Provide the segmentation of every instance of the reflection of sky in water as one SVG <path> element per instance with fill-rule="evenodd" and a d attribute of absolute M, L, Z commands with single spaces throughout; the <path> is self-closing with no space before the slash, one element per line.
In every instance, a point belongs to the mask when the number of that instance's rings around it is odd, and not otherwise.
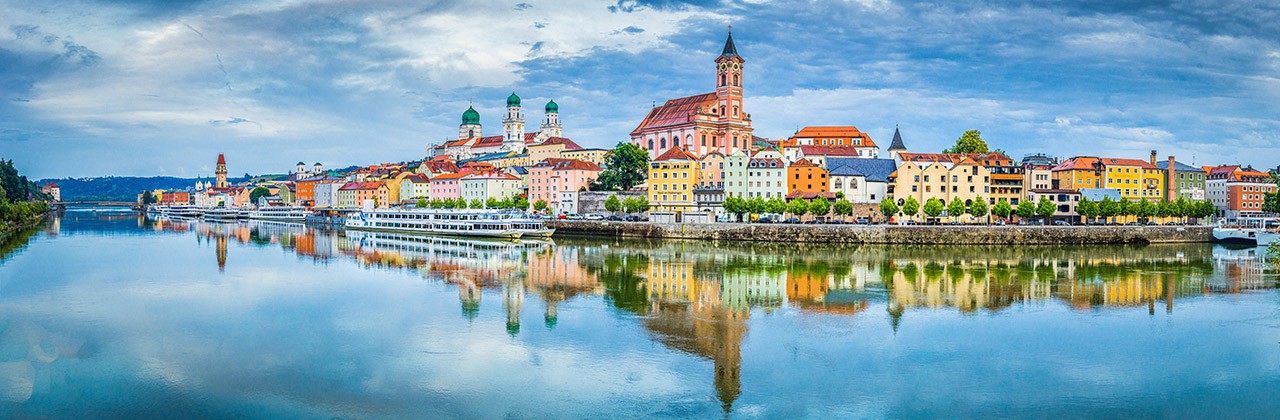
<path fill-rule="evenodd" d="M 948 305 L 908 304 L 894 327 L 884 284 L 829 295 L 828 303 L 866 298 L 871 303 L 846 312 L 805 309 L 798 300 L 737 315 L 700 297 L 678 304 L 650 302 L 641 315 L 615 308 L 615 298 L 577 293 L 556 305 L 554 323 L 545 321 L 546 304 L 530 278 L 520 288 L 518 333 L 509 334 L 503 283 L 483 285 L 476 318 L 463 317 L 458 285 L 427 279 L 415 270 L 363 266 L 347 255 L 320 261 L 299 256 L 289 241 L 228 241 L 225 270 L 218 270 L 216 240 L 192 232 L 158 234 L 132 220 L 67 215 L 56 237 L 44 232 L 0 264 L 0 415 L 102 416 L 471 417 L 598 417 L 611 412 L 636 416 L 718 416 L 723 406 L 715 380 L 735 376 L 731 361 L 740 356 L 740 396 L 730 398 L 735 415 L 749 417 L 916 416 L 1212 416 L 1227 413 L 1261 416 L 1280 411 L 1273 393 L 1280 389 L 1280 306 L 1274 290 L 1182 295 L 1171 313 L 1158 301 L 1152 314 L 1146 304 L 1078 309 L 1063 299 L 1026 300 L 995 311 L 964 312 Z M 575 252 L 574 264 L 599 265 L 599 253 L 645 254 L 646 265 L 718 271 L 726 267 L 703 265 L 708 247 L 616 244 L 562 241 L 558 252 Z M 1194 245 L 1178 251 L 1209 258 L 1208 246 Z"/>

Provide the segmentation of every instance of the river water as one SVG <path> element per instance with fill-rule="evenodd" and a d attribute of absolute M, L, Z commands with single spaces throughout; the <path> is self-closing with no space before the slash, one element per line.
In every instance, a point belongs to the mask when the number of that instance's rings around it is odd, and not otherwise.
<path fill-rule="evenodd" d="M 156 221 L 113 209 L 71 209 L 60 219 L 0 244 L 0 417 L 570 418 L 1035 417 L 1277 417 L 1280 410 L 1280 300 L 1275 269 L 1255 250 L 1233 250 L 1209 244 L 1130 246 L 1047 247 L 835 246 L 561 238 L 551 241 L 499 242 L 321 230 L 290 224 Z"/>

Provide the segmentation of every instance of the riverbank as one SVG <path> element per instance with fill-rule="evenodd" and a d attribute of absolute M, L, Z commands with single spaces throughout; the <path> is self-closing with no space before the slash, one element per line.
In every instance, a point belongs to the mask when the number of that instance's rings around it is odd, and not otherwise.
<path fill-rule="evenodd" d="M 1214 242 L 1211 226 L 925 226 L 871 225 L 798 225 L 730 223 L 714 224 L 668 224 L 644 222 L 628 222 L 551 220 L 545 223 L 556 230 L 556 235 L 588 235 L 593 236 L 707 240 L 860 244 L 955 244 L 978 245 L 1024 244 L 1033 245 L 1074 244 L 1172 243 Z"/>
<path fill-rule="evenodd" d="M 24 231 L 35 227 L 42 223 L 49 214 L 50 213 L 42 213 L 26 221 L 18 223 L 0 222 L 0 241 L 6 240 L 10 236 L 16 233 Z"/>

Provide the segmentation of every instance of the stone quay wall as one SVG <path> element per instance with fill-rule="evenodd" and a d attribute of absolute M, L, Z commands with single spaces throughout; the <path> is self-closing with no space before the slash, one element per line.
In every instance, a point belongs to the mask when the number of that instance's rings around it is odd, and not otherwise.
<path fill-rule="evenodd" d="M 1084 244 L 1213 242 L 1212 226 L 971 226 L 819 225 L 753 224 L 736 223 L 698 224 L 563 220 L 548 220 L 546 225 L 556 229 L 556 235 L 589 235 L 594 236 L 708 240 L 867 244 L 955 244 L 978 245 L 1018 244 Z"/>

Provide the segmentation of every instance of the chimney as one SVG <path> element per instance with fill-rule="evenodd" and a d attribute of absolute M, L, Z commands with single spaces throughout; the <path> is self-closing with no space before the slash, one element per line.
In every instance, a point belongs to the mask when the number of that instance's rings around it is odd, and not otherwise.
<path fill-rule="evenodd" d="M 1168 165 L 1166 173 L 1166 192 L 1165 201 L 1173 201 L 1175 198 L 1175 174 L 1176 170 L 1175 165 L 1175 157 L 1171 155 L 1168 158 Z"/>
<path fill-rule="evenodd" d="M 1155 167 L 1157 160 L 1157 152 L 1156 150 L 1152 150 L 1150 154 L 1150 164 Z"/>

